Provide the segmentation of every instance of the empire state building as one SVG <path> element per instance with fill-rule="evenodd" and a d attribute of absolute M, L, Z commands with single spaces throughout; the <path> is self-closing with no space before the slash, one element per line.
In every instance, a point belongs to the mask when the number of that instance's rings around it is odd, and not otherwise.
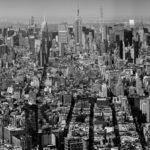
<path fill-rule="evenodd" d="M 76 17 L 74 26 L 75 30 L 75 44 L 81 46 L 82 46 L 82 19 L 79 14 L 79 8 L 77 11 L 77 17 Z"/>

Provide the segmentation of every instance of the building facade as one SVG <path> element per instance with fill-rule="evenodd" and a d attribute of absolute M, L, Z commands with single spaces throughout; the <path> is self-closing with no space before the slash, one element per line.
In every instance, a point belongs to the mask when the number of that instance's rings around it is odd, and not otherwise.
<path fill-rule="evenodd" d="M 78 45 L 82 46 L 82 19 L 80 15 L 79 14 L 79 8 L 77 12 L 77 17 L 76 17 L 74 26 L 75 32 L 75 41 L 76 45 Z"/>

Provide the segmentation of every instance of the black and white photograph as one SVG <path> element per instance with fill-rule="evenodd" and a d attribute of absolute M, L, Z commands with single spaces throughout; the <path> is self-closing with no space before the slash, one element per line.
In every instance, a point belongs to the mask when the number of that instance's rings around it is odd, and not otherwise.
<path fill-rule="evenodd" d="M 150 0 L 0 0 L 0 150 L 150 150 Z"/>

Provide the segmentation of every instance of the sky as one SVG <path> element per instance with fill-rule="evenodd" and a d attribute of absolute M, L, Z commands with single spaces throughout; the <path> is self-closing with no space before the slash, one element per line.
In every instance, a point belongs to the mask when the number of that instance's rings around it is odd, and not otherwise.
<path fill-rule="evenodd" d="M 37 17 L 41 17 L 45 16 L 51 21 L 59 20 L 62 21 L 74 20 L 76 16 L 78 3 L 79 3 L 80 12 L 80 16 L 81 14 L 83 20 L 95 20 L 100 18 L 100 7 L 103 7 L 103 18 L 115 19 L 116 18 L 124 18 L 122 17 L 134 19 L 134 17 L 149 17 L 150 19 L 150 0 L 0 0 L 0 18 L 16 18 L 14 17 L 23 18 L 33 16 Z"/>

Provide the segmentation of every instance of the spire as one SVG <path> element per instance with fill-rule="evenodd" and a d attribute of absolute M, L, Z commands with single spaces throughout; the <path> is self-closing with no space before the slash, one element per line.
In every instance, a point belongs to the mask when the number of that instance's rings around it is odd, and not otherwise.
<path fill-rule="evenodd" d="M 77 9 L 77 15 L 78 17 L 80 12 L 79 7 L 79 0 L 78 0 Z"/>

